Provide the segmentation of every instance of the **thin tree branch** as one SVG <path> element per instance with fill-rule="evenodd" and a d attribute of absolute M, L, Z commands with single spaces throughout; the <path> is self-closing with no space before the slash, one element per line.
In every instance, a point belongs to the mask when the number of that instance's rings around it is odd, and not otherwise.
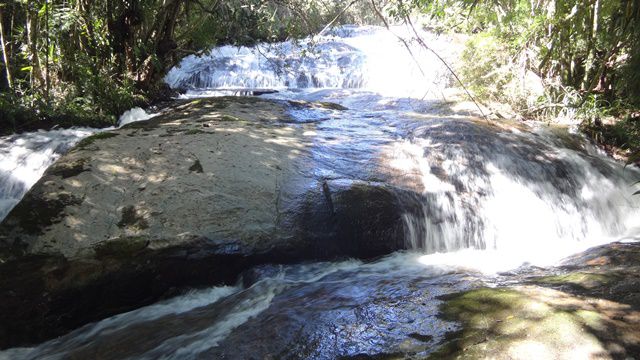
<path fill-rule="evenodd" d="M 347 10 L 359 0 L 354 0 L 349 3 L 332 19 L 317 35 L 317 36 L 321 36 L 325 33 L 324 32 L 328 30 Z"/>
<path fill-rule="evenodd" d="M 4 64 L 5 64 L 6 75 L 8 86 L 10 91 L 13 92 L 13 84 L 9 58 L 7 51 L 7 48 L 5 42 L 4 30 L 3 25 L 3 16 L 2 9 L 0 6 L 0 46 L 2 51 Z"/>
<path fill-rule="evenodd" d="M 417 39 L 418 43 L 426 49 L 431 52 L 441 61 L 463 89 L 467 95 L 474 103 L 480 112 L 482 116 L 485 120 L 489 121 L 488 117 L 484 113 L 475 97 L 473 96 L 461 80 L 457 74 L 452 68 L 437 52 L 427 45 L 418 33 L 410 18 L 407 16 L 405 16 L 405 20 L 410 26 Z"/>
<path fill-rule="evenodd" d="M 464 90 L 468 97 L 471 99 L 478 109 L 483 118 L 489 123 L 489 119 L 481 108 L 479 104 L 466 87 L 452 68 L 437 52 L 430 48 L 418 34 L 411 20 L 405 15 L 405 23 L 410 25 L 420 45 L 435 55 L 445 66 Z M 403 44 L 417 65 L 423 76 L 425 76 L 425 73 L 420 66 L 411 49 L 407 41 L 393 32 L 385 17 L 377 7 L 374 0 L 370 0 L 374 11 L 388 30 L 394 34 Z"/>
<path fill-rule="evenodd" d="M 377 7 L 374 0 L 370 0 L 374 11 L 383 23 L 388 31 L 389 31 L 401 41 L 406 49 L 409 53 L 416 64 L 419 70 L 424 77 L 425 73 L 417 60 L 414 55 L 409 45 L 405 39 L 398 35 L 393 32 L 385 17 Z"/>

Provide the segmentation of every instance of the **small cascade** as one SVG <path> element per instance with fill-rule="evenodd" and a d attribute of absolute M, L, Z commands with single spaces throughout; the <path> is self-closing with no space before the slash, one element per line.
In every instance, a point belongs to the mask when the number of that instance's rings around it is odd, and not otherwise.
<path fill-rule="evenodd" d="M 130 123 L 148 120 L 158 115 L 159 114 L 149 114 L 143 109 L 139 107 L 135 107 L 131 109 L 124 112 L 119 118 L 118 122 L 118 126 L 121 127 Z"/>
<path fill-rule="evenodd" d="M 81 128 L 72 129 L 43 131 L 14 135 L 0 138 L 0 220 L 4 218 L 9 212 L 20 200 L 24 195 L 38 180 L 51 164 L 83 138 L 94 133 L 97 129 Z"/>
<path fill-rule="evenodd" d="M 204 90 L 228 89 L 239 88 L 260 89 L 264 88 L 279 89 L 335 88 L 346 89 L 365 89 L 389 96 L 438 97 L 437 89 L 442 88 L 441 83 L 448 81 L 448 74 L 442 63 L 429 51 L 416 45 L 409 54 L 400 38 L 407 39 L 411 37 L 408 29 L 399 27 L 393 32 L 377 27 L 364 27 L 342 26 L 324 35 L 299 40 L 272 44 L 260 44 L 254 47 L 224 46 L 212 49 L 209 53 L 201 56 L 192 55 L 184 58 L 180 64 L 169 72 L 165 80 L 174 89 L 188 90 L 187 96 L 198 94 L 204 96 L 212 95 Z M 420 35 L 434 48 L 446 56 L 452 52 L 447 40 L 424 32 Z"/>
<path fill-rule="evenodd" d="M 410 248 L 418 249 L 427 253 L 447 253 L 465 249 L 497 251 L 515 264 L 525 262 L 548 263 L 587 247 L 611 241 L 638 230 L 640 199 L 633 196 L 632 184 L 640 178 L 640 172 L 623 166 L 601 154 L 592 144 L 577 135 L 565 134 L 564 138 L 543 129 L 532 130 L 512 128 L 497 129 L 490 125 L 465 121 L 447 120 L 443 121 L 429 121 L 416 129 L 411 138 L 396 142 L 388 149 L 391 166 L 401 173 L 395 181 L 417 191 L 415 196 L 422 205 L 419 210 L 412 209 L 403 214 L 407 242 Z M 406 185 L 408 179 L 413 179 L 413 184 Z"/>

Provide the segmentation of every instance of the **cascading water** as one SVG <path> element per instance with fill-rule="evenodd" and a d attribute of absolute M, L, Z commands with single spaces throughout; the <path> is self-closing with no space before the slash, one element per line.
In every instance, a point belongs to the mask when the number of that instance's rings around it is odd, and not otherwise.
<path fill-rule="evenodd" d="M 640 230 L 640 201 L 630 186 L 640 178 L 640 172 L 607 158 L 586 140 L 563 130 L 517 124 L 490 124 L 441 107 L 442 90 L 449 81 L 445 67 L 427 50 L 413 46 L 411 52 L 388 30 L 371 27 L 342 27 L 324 36 L 251 48 L 220 47 L 201 57 L 189 56 L 165 78 L 173 88 L 187 90 L 183 97 L 208 96 L 249 89 L 275 89 L 279 93 L 263 95 L 270 98 L 336 102 L 350 109 L 339 113 L 324 109 L 290 110 L 301 125 L 313 125 L 313 141 L 320 149 L 315 170 L 325 178 L 371 180 L 370 171 L 396 191 L 399 201 L 406 204 L 403 216 L 406 242 L 413 252 L 398 253 L 369 264 L 353 261 L 277 267 L 251 284 L 203 290 L 91 324 L 67 335 L 32 348 L 13 349 L 0 353 L 0 358 L 63 358 L 67 357 L 142 358 L 224 357 L 224 349 L 236 350 L 243 333 L 255 337 L 287 314 L 286 334 L 304 332 L 307 318 L 335 331 L 309 335 L 318 343 L 332 342 L 333 346 L 319 346 L 316 353 L 299 350 L 310 358 L 335 358 L 381 351 L 380 337 L 394 338 L 394 331 L 403 326 L 416 327 L 433 336 L 434 346 L 455 326 L 435 316 L 439 295 L 466 288 L 476 272 L 460 274 L 460 265 L 490 272 L 517 267 L 526 262 L 544 264 L 587 247 L 622 238 L 638 241 Z M 446 58 L 456 58 L 450 40 L 422 33 L 428 44 Z M 376 302 L 386 295 L 394 306 L 386 308 Z M 360 341 L 337 344 L 345 333 Z M 275 341 L 287 336 L 277 333 L 263 342 Z M 408 31 L 396 28 L 395 33 L 409 39 Z M 258 333 L 250 332 L 255 323 Z M 405 293 L 423 290 L 427 293 Z"/>
<path fill-rule="evenodd" d="M 585 139 L 567 134 L 564 139 L 544 128 L 521 130 L 510 127 L 498 129 L 491 125 L 457 120 L 431 121 L 416 127 L 411 138 L 396 142 L 387 149 L 391 167 L 403 174 L 412 173 L 419 182 L 417 188 L 422 206 L 419 210 L 405 213 L 406 237 L 412 248 L 421 249 L 429 253 L 449 253 L 464 249 L 475 250 L 465 256 L 449 254 L 447 261 L 479 267 L 485 270 L 496 270 L 514 267 L 526 262 L 548 265 L 568 255 L 595 245 L 615 240 L 622 236 L 635 236 L 639 230 L 638 200 L 632 196 L 631 185 L 639 173 L 631 169 L 623 170 L 620 164 L 605 157 Z M 443 257 L 426 256 L 423 261 L 443 261 Z"/>
<path fill-rule="evenodd" d="M 251 48 L 227 46 L 212 49 L 208 54 L 201 56 L 189 55 L 176 67 L 169 72 L 165 79 L 172 88 L 186 90 L 186 97 L 205 96 L 219 93 L 220 89 L 255 88 L 268 88 L 277 90 L 330 88 L 339 89 L 365 89 L 382 95 L 399 97 L 410 96 L 419 98 L 440 96 L 438 92 L 448 80 L 443 66 L 428 50 L 414 46 L 410 55 L 400 38 L 409 37 L 408 30 L 397 28 L 397 34 L 375 27 L 354 27 L 346 26 L 334 30 L 326 35 L 295 41 L 273 44 L 262 44 Z M 428 33 L 422 33 L 433 47 L 444 53 L 453 52 L 446 39 L 436 37 Z"/>
<path fill-rule="evenodd" d="M 252 48 L 224 46 L 200 57 L 190 55 L 168 74 L 166 80 L 172 87 L 186 90 L 185 98 L 210 95 L 223 88 L 273 88 L 281 91 L 267 97 L 339 102 L 352 110 L 344 120 L 361 129 L 385 127 L 367 119 L 396 118 L 402 122 L 403 132 L 395 130 L 397 138 L 381 142 L 377 145 L 390 172 L 393 184 L 402 188 L 406 182 L 422 207 L 404 213 L 406 236 L 409 247 L 430 253 L 448 253 L 464 249 L 500 251 L 501 263 L 508 267 L 529 261 L 548 263 L 590 245 L 606 242 L 637 230 L 640 220 L 637 215 L 638 200 L 632 197 L 630 185 L 640 175 L 631 168 L 624 170 L 621 165 L 603 155 L 585 139 L 569 133 L 519 125 L 497 125 L 445 117 L 422 116 L 416 113 L 434 113 L 450 75 L 439 59 L 411 39 L 414 34 L 402 27 L 387 30 L 374 27 L 342 27 L 325 36 Z M 454 59 L 459 52 L 451 40 L 422 32 L 420 36 L 433 49 L 447 59 Z M 293 113 L 294 117 L 306 117 L 312 121 L 338 115 Z M 551 247 L 555 256 L 548 256 Z"/>
<path fill-rule="evenodd" d="M 67 151 L 80 140 L 96 131 L 96 129 L 83 128 L 79 129 L 44 131 L 9 136 L 0 138 L 0 220 L 4 218 L 8 213 L 20 200 L 24 195 L 38 180 L 47 168 L 60 156 Z"/>
<path fill-rule="evenodd" d="M 12 135 L 0 138 L 0 221 L 5 218 L 10 211 L 39 179 L 47 168 L 82 139 L 101 130 L 108 130 L 113 128 L 98 129 L 92 128 L 72 128 L 46 131 L 42 130 L 35 132 Z M 132 122 L 148 120 L 157 114 L 149 114 L 140 108 L 134 108 L 122 114 L 117 125 L 122 126 Z"/>

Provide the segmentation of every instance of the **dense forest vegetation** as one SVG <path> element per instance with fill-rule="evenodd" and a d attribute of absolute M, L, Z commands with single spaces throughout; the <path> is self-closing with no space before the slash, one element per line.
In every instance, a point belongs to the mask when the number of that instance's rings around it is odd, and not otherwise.
<path fill-rule="evenodd" d="M 463 66 L 459 71 L 466 85 L 481 99 L 510 103 L 521 115 L 528 117 L 553 117 L 568 112 L 585 120 L 585 127 L 593 136 L 627 149 L 638 148 L 638 110 L 640 98 L 640 0 L 357 0 L 350 2 L 323 0 L 309 1 L 295 0 L 9 0 L 0 4 L 0 45 L 2 52 L 0 79 L 0 114 L 2 127 L 16 130 L 51 123 L 96 125 L 113 123 L 117 115 L 129 108 L 168 95 L 161 81 L 163 75 L 184 56 L 222 44 L 249 44 L 297 38 L 319 31 L 329 24 L 402 22 L 417 26 L 427 25 L 435 31 L 469 34 Z M 545 91 L 532 102 L 523 91 L 513 91 L 513 85 L 525 78 L 531 73 L 543 82 Z M 604 128 L 600 119 L 609 116 L 625 120 Z M 414 23 L 419 14 L 426 20 Z"/>
<path fill-rule="evenodd" d="M 239 44 L 248 45 L 260 41 L 279 41 L 289 37 L 300 37 L 318 31 L 340 14 L 344 23 L 354 19 L 342 11 L 344 6 L 341 2 L 284 0 L 266 1 L 261 0 L 239 1 L 199 0 L 11 0 L 0 5 L 0 40 L 2 51 L 2 70 L 0 74 L 0 113 L 4 127 L 21 128 L 28 124 L 46 122 L 96 125 L 113 123 L 116 116 L 136 104 L 141 104 L 163 95 L 162 76 L 183 56 L 221 44 Z"/>
<path fill-rule="evenodd" d="M 482 99 L 491 99 L 510 104 L 523 116 L 533 118 L 550 118 L 569 115 L 583 120 L 584 129 L 597 140 L 625 149 L 636 151 L 640 145 L 640 115 L 637 111 L 640 106 L 640 0 L 631 0 L 413 0 L 410 5 L 398 5 L 394 14 L 406 22 L 410 21 L 410 14 L 417 9 L 434 19 L 435 29 L 471 34 L 463 56 L 464 64 L 461 71 L 466 84 Z M 528 80 L 529 74 L 543 82 L 544 94 L 527 99 L 526 87 L 519 86 Z M 612 117 L 623 121 L 602 124 L 602 119 Z"/>

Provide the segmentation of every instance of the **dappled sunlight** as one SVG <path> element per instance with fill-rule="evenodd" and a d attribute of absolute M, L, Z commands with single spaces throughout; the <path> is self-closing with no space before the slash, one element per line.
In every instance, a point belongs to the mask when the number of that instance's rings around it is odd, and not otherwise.
<path fill-rule="evenodd" d="M 68 182 L 69 185 L 75 188 L 79 188 L 83 187 L 83 185 L 80 181 L 73 179 Z"/>
<path fill-rule="evenodd" d="M 129 175 L 130 173 L 129 171 L 125 169 L 125 167 L 119 165 L 111 164 L 103 164 L 98 166 L 97 170 L 108 174 L 109 175 Z"/>
<path fill-rule="evenodd" d="M 60 223 L 56 219 L 47 230 L 51 237 L 34 238 L 31 248 L 47 250 L 54 243 L 63 249 L 64 255 L 72 256 L 105 240 L 114 241 L 124 237 L 143 236 L 152 241 L 175 237 L 182 233 L 190 233 L 192 237 L 233 238 L 249 232 L 252 236 L 242 235 L 246 240 L 257 241 L 268 238 L 276 231 L 280 193 L 283 183 L 298 172 L 311 171 L 312 162 L 304 159 L 308 153 L 309 141 L 302 134 L 305 130 L 293 125 L 262 126 L 262 122 L 271 119 L 255 119 L 251 121 L 229 117 L 224 109 L 210 109 L 215 115 L 208 118 L 205 127 L 201 117 L 188 121 L 174 113 L 168 112 L 145 122 L 131 123 L 115 131 L 118 141 L 102 141 L 100 137 L 93 139 L 67 156 L 47 177 L 42 191 L 47 198 L 57 199 L 69 190 L 74 191 L 72 202 L 62 207 L 65 215 Z M 281 106 L 268 102 L 256 103 L 252 101 L 247 105 L 252 109 L 275 109 L 278 116 L 285 114 Z M 187 104 L 189 117 L 202 111 L 194 108 L 193 104 Z M 306 186 L 292 186 L 291 191 L 305 191 Z M 234 105 L 234 113 L 240 113 L 244 106 Z M 88 213 L 92 221 L 83 220 Z M 297 199 L 293 194 L 285 199 Z M 229 219 L 221 223 L 220 218 Z"/>
<path fill-rule="evenodd" d="M 78 242 L 85 242 L 88 240 L 88 236 L 87 234 L 77 233 L 73 233 L 73 238 Z M 77 226 L 80 224 L 76 224 Z"/>
<path fill-rule="evenodd" d="M 554 358 L 554 353 L 543 344 L 537 341 L 533 340 L 525 340 L 516 343 L 510 348 L 508 354 L 516 359 L 523 359 L 521 360 L 530 359 L 534 360 L 539 359 L 550 359 Z M 584 359 L 584 357 L 579 357 L 578 359 Z"/>
<path fill-rule="evenodd" d="M 466 120 L 448 118 L 415 122 L 412 137 L 394 141 L 383 147 L 380 168 L 395 186 L 415 192 L 413 196 L 404 194 L 423 207 L 408 206 L 403 216 L 405 224 L 405 239 L 410 248 L 422 249 L 428 253 L 443 253 L 465 249 L 489 251 L 478 259 L 462 258 L 456 261 L 453 256 L 440 255 L 444 261 L 478 267 L 490 272 L 529 263 L 546 265 L 591 246 L 607 243 L 623 235 L 640 224 L 636 209 L 640 207 L 640 199 L 625 193 L 626 184 L 639 174 L 634 170 L 622 171 L 622 166 L 571 148 L 558 147 L 558 143 L 538 135 L 534 130 L 520 129 L 517 134 L 497 126 Z M 567 146 L 574 146 L 567 140 Z"/>
<path fill-rule="evenodd" d="M 501 354 L 499 358 L 512 356 L 521 359 L 549 358 L 560 359 L 617 358 L 626 354 L 626 350 L 640 347 L 640 313 L 627 305 L 600 299 L 579 297 L 559 291 L 533 286 L 518 286 L 513 288 L 503 289 L 480 289 L 454 296 L 445 302 L 445 313 L 463 323 L 463 332 L 457 340 L 458 346 L 471 356 L 483 354 Z"/>

